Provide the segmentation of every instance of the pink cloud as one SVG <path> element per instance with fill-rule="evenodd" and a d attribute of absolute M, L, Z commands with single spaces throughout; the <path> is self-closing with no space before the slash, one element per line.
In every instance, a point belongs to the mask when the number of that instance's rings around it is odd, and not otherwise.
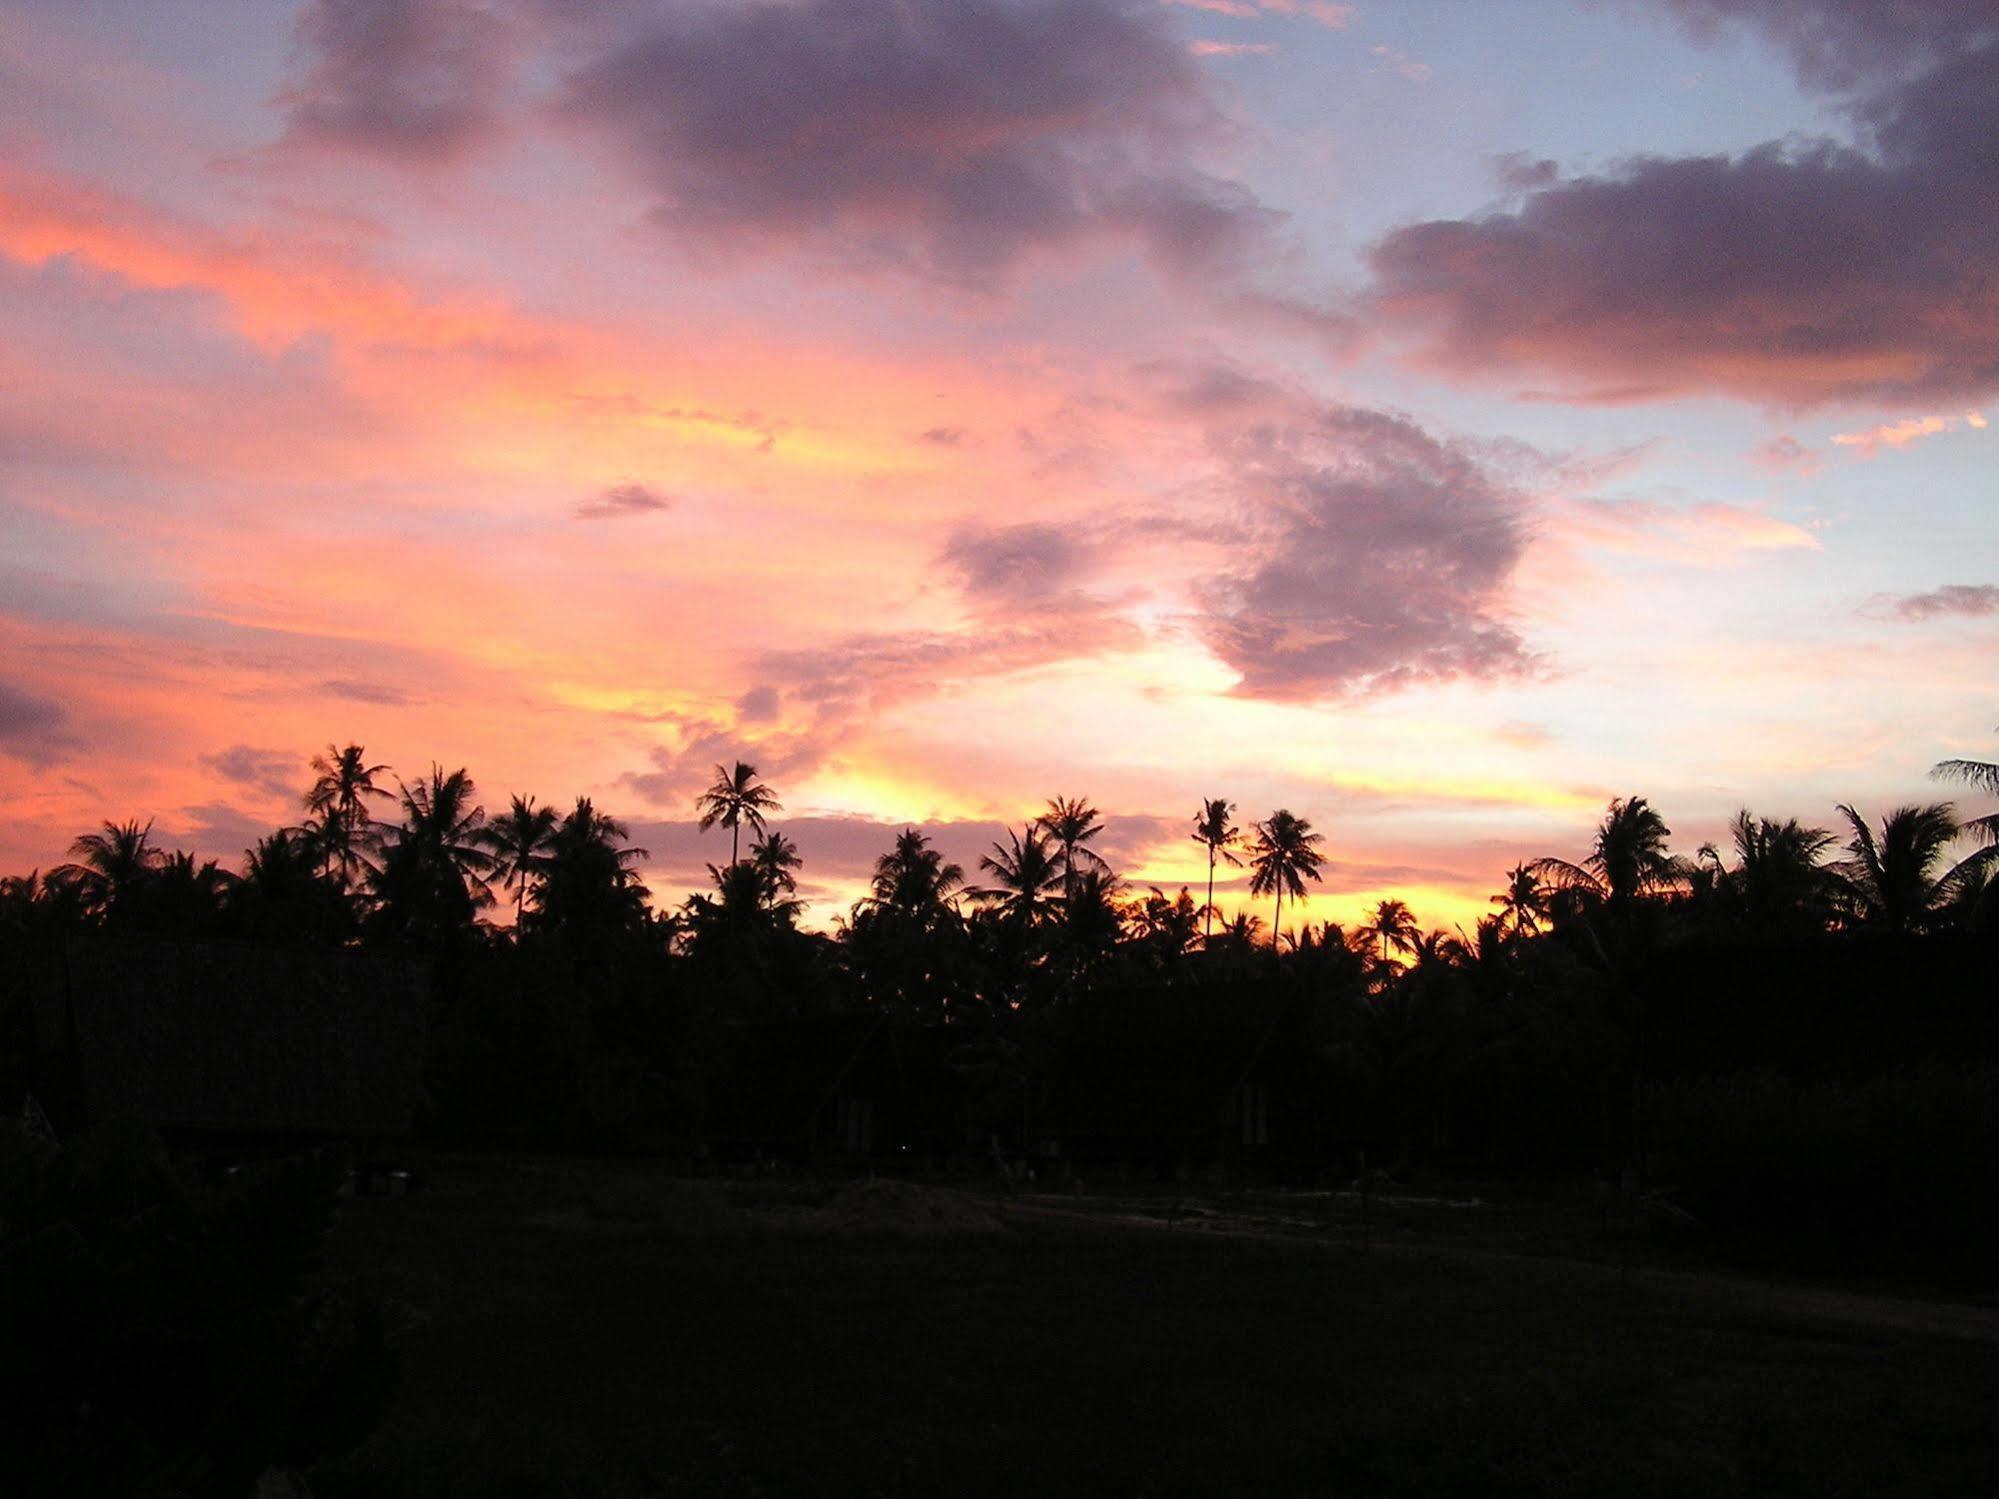
<path fill-rule="evenodd" d="M 1960 417 L 1928 416 L 1907 418 L 1881 424 L 1867 429 L 1834 434 L 1830 439 L 1832 444 L 1854 448 L 1864 457 L 1872 457 L 1882 448 L 1900 449 L 1922 439 L 1952 430 L 1961 425 L 1982 430 L 1988 423 L 1980 412 L 1972 411 Z"/>
<path fill-rule="evenodd" d="M 1585 499 L 1566 503 L 1555 510 L 1552 526 L 1561 537 L 1614 552 L 1658 557 L 1686 565 L 1735 566 L 1749 553 L 1820 550 L 1820 542 L 1806 529 L 1761 510 L 1710 501 L 1683 509 L 1640 500 Z"/>

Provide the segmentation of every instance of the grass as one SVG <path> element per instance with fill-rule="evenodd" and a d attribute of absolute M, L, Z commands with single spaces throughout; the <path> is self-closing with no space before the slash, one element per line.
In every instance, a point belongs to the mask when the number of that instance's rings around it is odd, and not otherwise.
<path fill-rule="evenodd" d="M 675 1229 L 676 1214 L 605 1207 L 644 1167 L 552 1166 L 526 1174 L 497 1167 L 448 1173 L 430 1192 L 353 1202 L 334 1240 L 336 1269 L 369 1271 L 414 1316 L 394 1414 L 363 1448 L 309 1475 L 319 1499 L 363 1496 L 896 1495 L 1939 1495 L 1999 1493 L 1999 1347 L 1747 1317 L 1552 1264 L 1443 1265 L 1311 1248 L 1071 1225 L 1019 1224 L 1008 1235 L 906 1240 L 863 1234 Z"/>

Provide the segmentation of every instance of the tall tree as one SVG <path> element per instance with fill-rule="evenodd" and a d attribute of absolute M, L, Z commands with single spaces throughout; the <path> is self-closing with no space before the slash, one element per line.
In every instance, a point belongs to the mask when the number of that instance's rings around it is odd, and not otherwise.
<path fill-rule="evenodd" d="M 1682 866 L 1666 851 L 1670 830 L 1643 796 L 1612 800 L 1593 838 L 1591 853 L 1581 866 L 1556 858 L 1542 858 L 1526 867 L 1570 906 L 1603 907 L 1615 918 L 1628 914 L 1641 898 L 1666 889 L 1682 876 Z"/>
<path fill-rule="evenodd" d="M 530 915 L 530 925 L 601 938 L 613 931 L 633 928 L 644 922 L 647 888 L 632 866 L 648 857 L 647 850 L 629 844 L 630 830 L 624 823 L 597 810 L 589 797 L 578 797 L 574 806 L 551 831 L 540 863 L 541 878 L 536 911 Z"/>
<path fill-rule="evenodd" d="M 1176 898 L 1168 898 L 1159 887 L 1149 887 L 1147 896 L 1126 908 L 1125 917 L 1136 942 L 1159 962 L 1163 963 L 1182 958 L 1198 940 L 1207 941 L 1200 926 L 1205 909 L 1197 906 L 1188 887 L 1184 885 Z"/>
<path fill-rule="evenodd" d="M 73 885 L 86 912 L 100 919 L 121 921 L 133 915 L 144 898 L 147 885 L 162 864 L 163 853 L 150 842 L 151 820 L 142 826 L 135 819 L 123 824 L 103 823 L 100 831 L 79 836 L 69 848 L 74 860 L 50 870 L 49 882 Z"/>
<path fill-rule="evenodd" d="M 1861 922 L 1901 936 L 1930 926 L 1939 908 L 1952 896 L 1957 869 L 1939 878 L 1936 870 L 1959 831 L 1950 803 L 1923 806 L 1907 805 L 1894 809 L 1883 821 L 1878 835 L 1849 804 L 1838 807 L 1853 835 L 1847 846 L 1850 856 L 1839 870 L 1846 883 L 1853 914 Z"/>
<path fill-rule="evenodd" d="M 797 883 L 794 871 L 803 865 L 797 846 L 780 831 L 772 830 L 753 843 L 751 864 L 757 873 L 767 907 L 774 907 L 780 898 L 796 895 Z"/>
<path fill-rule="evenodd" d="M 1102 832 L 1101 813 L 1082 798 L 1058 798 L 1049 800 L 1046 811 L 1036 820 L 1060 852 L 1065 897 L 1073 897 L 1076 887 L 1078 863 L 1099 870 L 1109 869 L 1106 862 L 1086 845 Z"/>
<path fill-rule="evenodd" d="M 507 812 L 495 820 L 485 830 L 486 842 L 495 857 L 493 871 L 503 889 L 511 888 L 516 895 L 516 930 L 520 928 L 529 887 L 538 879 L 556 832 L 557 815 L 553 807 L 535 805 L 534 797 L 514 795 Z"/>
<path fill-rule="evenodd" d="M 1930 773 L 1934 778 L 1957 782 L 1989 796 L 1999 796 L 1999 763 L 1961 758 L 1943 760 L 1933 767 Z M 1960 825 L 1961 831 L 1972 832 L 1988 845 L 1999 845 L 1999 811 L 1971 819 Z"/>
<path fill-rule="evenodd" d="M 322 854 L 310 836 L 295 829 L 280 828 L 246 851 L 246 867 L 235 893 L 236 916 L 243 934 L 256 939 L 276 941 L 320 940 L 333 942 L 345 936 L 352 925 L 352 910 L 347 894 L 324 862 Z"/>
<path fill-rule="evenodd" d="M 981 858 L 979 867 L 995 876 L 995 884 L 972 889 L 973 897 L 990 905 L 1007 923 L 1024 930 L 1037 926 L 1059 903 L 1055 891 L 1062 882 L 1062 870 L 1050 840 L 1039 823 L 1030 823 L 1017 835 L 1008 830 L 1008 844 L 992 843 L 992 853 Z"/>
<path fill-rule="evenodd" d="M 488 879 L 495 863 L 487 848 L 484 808 L 477 803 L 475 786 L 464 767 L 447 774 L 435 763 L 428 776 L 412 785 L 398 782 L 401 821 L 380 839 L 379 859 L 368 866 L 367 882 L 377 903 L 376 920 L 396 935 L 414 941 L 439 942 L 471 927 L 478 911 L 494 902 Z"/>
<path fill-rule="evenodd" d="M 148 881 L 145 922 L 149 927 L 178 937 L 199 938 L 211 936 L 221 927 L 237 877 L 213 860 L 197 861 L 190 852 L 178 851 L 164 857 Z"/>
<path fill-rule="evenodd" d="M 342 888 L 350 888 L 371 820 L 368 798 L 388 798 L 389 793 L 376 785 L 374 777 L 388 768 L 385 764 L 367 765 L 363 748 L 355 743 L 340 748 L 329 743 L 326 754 L 313 756 L 309 766 L 317 777 L 302 799 L 305 809 L 318 819 L 311 830 L 329 870 L 337 866 Z"/>
<path fill-rule="evenodd" d="M 1533 935 L 1538 928 L 1538 922 L 1548 915 L 1548 893 L 1540 877 L 1526 864 L 1517 864 L 1509 871 L 1506 889 L 1493 897 L 1490 903 L 1499 907 L 1500 931 L 1510 928 L 1512 937 L 1518 938 Z"/>
<path fill-rule="evenodd" d="M 1317 850 L 1324 836 L 1311 831 L 1310 823 L 1281 808 L 1255 827 L 1256 839 L 1250 850 L 1251 888 L 1252 895 L 1275 894 L 1272 949 L 1276 952 L 1281 933 L 1281 906 L 1287 892 L 1297 899 L 1304 899 L 1303 879 L 1319 880 L 1323 857 Z"/>
<path fill-rule="evenodd" d="M 1390 949 L 1409 955 L 1416 955 L 1421 932 L 1410 909 L 1401 899 L 1386 898 L 1376 904 L 1371 921 L 1363 930 L 1378 947 L 1380 965 L 1385 971 L 1388 967 Z"/>
<path fill-rule="evenodd" d="M 898 836 L 892 849 L 877 859 L 871 881 L 869 903 L 927 923 L 949 911 L 949 901 L 965 879 L 961 865 L 945 862 L 942 853 L 930 845 L 922 831 L 908 826 Z"/>
<path fill-rule="evenodd" d="M 1824 828 L 1805 827 L 1792 818 L 1782 822 L 1755 817 L 1745 808 L 1737 811 L 1729 826 L 1737 863 L 1733 869 L 1724 868 L 1717 894 L 1738 926 L 1751 934 L 1804 936 L 1823 930 L 1830 913 L 1838 876 L 1822 862 L 1835 843 L 1835 835 Z"/>
<path fill-rule="evenodd" d="M 755 767 L 738 759 L 729 770 L 715 765 L 716 780 L 697 800 L 697 808 L 701 813 L 699 828 L 704 832 L 718 824 L 730 830 L 732 835 L 731 866 L 739 862 L 740 828 L 746 821 L 759 836 L 765 831 L 765 813 L 783 810 L 773 790 L 758 781 Z"/>
<path fill-rule="evenodd" d="M 1231 821 L 1235 805 L 1222 798 L 1205 799 L 1195 818 L 1192 839 L 1204 845 L 1207 851 L 1208 881 L 1204 931 L 1204 941 L 1212 938 L 1215 873 L 1218 858 L 1233 867 L 1241 867 L 1242 861 L 1234 851 L 1241 836 L 1240 830 Z"/>

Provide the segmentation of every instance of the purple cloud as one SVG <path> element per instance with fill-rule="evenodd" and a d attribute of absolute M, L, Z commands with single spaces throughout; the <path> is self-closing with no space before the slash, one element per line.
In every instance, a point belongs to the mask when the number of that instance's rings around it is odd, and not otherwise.
<path fill-rule="evenodd" d="M 1711 42 L 1733 27 L 1755 30 L 1787 51 L 1805 84 L 1817 88 L 1846 89 L 1869 77 L 1931 64 L 1951 52 L 1999 39 L 1999 18 L 1989 0 L 1659 0 L 1700 41 Z"/>
<path fill-rule="evenodd" d="M 1089 550 L 1068 530 L 1042 524 L 1022 524 L 995 528 L 965 527 L 952 533 L 941 556 L 968 593 L 982 599 L 1045 600 L 1067 589 L 1079 575 Z"/>
<path fill-rule="evenodd" d="M 1169 269 L 1192 272 L 1233 264 L 1276 220 L 1243 188 L 1200 171 L 1192 162 L 1199 135 L 1214 122 L 1202 79 L 1157 6 L 1127 0 L 746 0 L 725 5 L 670 7 L 645 31 L 571 74 L 563 95 L 565 117 L 615 144 L 661 196 L 653 217 L 689 245 L 720 252 L 818 249 L 850 264 L 899 266 L 965 285 L 990 286 L 1028 252 L 1107 232 L 1136 236 Z"/>
<path fill-rule="evenodd" d="M 315 690 L 323 694 L 378 706 L 406 706 L 413 700 L 402 691 L 386 684 L 351 678 L 322 680 L 316 684 Z"/>
<path fill-rule="evenodd" d="M 592 520 L 612 519 L 666 510 L 671 507 L 672 500 L 639 483 L 628 482 L 609 487 L 590 499 L 579 502 L 571 510 L 577 519 Z"/>
<path fill-rule="evenodd" d="M 305 768 L 305 758 L 291 752 L 256 748 L 240 744 L 200 758 L 200 763 L 227 781 L 278 799 L 292 799 L 302 792 L 309 773 Z"/>
<path fill-rule="evenodd" d="M 72 745 L 64 729 L 68 718 L 60 705 L 25 688 L 0 679 L 0 753 L 11 753 L 39 766 L 56 759 Z"/>
<path fill-rule="evenodd" d="M 1903 596 L 1891 601 L 1892 611 L 1898 619 L 1908 622 L 1920 622 L 1943 616 L 1979 618 L 1999 615 L 1999 585 L 1947 585 L 1931 591 Z"/>
<path fill-rule="evenodd" d="M 1608 174 L 1565 178 L 1523 191 L 1512 207 L 1480 217 L 1415 224 L 1391 233 L 1370 251 L 1376 315 L 1415 339 L 1418 360 L 1450 374 L 1477 377 L 1553 374 L 1565 400 L 1619 402 L 1718 390 L 1772 406 L 1981 397 L 1999 390 L 1999 302 L 1986 251 L 1999 230 L 1999 56 L 1990 4 L 1753 4 L 1746 0 L 1683 0 L 1676 8 L 1699 24 L 1737 17 L 1787 41 L 1811 77 L 1862 77 L 1870 54 L 1888 72 L 1850 107 L 1866 149 L 1825 141 L 1768 143 L 1737 157 L 1639 158 Z"/>
<path fill-rule="evenodd" d="M 1535 671 L 1536 660 L 1501 614 L 1502 597 L 1525 544 L 1524 500 L 1459 448 L 1438 441 L 1401 416 L 1350 408 L 1330 408 L 1306 420 L 1250 426 L 1219 438 L 1248 504 L 1243 564 L 1210 578 L 1202 588 L 1201 630 L 1211 650 L 1241 675 L 1239 694 L 1272 699 L 1304 699 L 1384 692 L 1424 682 L 1515 677 Z"/>
<path fill-rule="evenodd" d="M 434 166 L 459 160 L 499 133 L 501 104 L 515 67 L 511 26 L 489 7 L 467 0 L 312 0 L 298 22 L 299 38 L 312 61 L 301 83 L 277 97 L 288 119 L 285 144 L 328 148 L 384 158 L 401 165 Z"/>

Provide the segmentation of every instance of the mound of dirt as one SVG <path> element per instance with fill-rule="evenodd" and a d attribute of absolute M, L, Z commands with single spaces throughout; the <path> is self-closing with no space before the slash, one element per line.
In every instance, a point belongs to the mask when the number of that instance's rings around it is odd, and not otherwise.
<path fill-rule="evenodd" d="M 746 1232 L 749 1223 L 741 1209 L 716 1187 L 706 1182 L 666 1177 L 620 1174 L 591 1183 L 586 1201 L 564 1210 L 539 1214 L 535 1219 L 546 1226 L 584 1232 L 662 1232 L 685 1238 L 728 1237 Z"/>
<path fill-rule="evenodd" d="M 818 1214 L 812 1226 L 835 1232 L 876 1233 L 904 1236 L 994 1235 L 1009 1231 L 990 1206 L 960 1192 L 891 1180 L 872 1180 L 852 1183 L 840 1189 Z"/>

